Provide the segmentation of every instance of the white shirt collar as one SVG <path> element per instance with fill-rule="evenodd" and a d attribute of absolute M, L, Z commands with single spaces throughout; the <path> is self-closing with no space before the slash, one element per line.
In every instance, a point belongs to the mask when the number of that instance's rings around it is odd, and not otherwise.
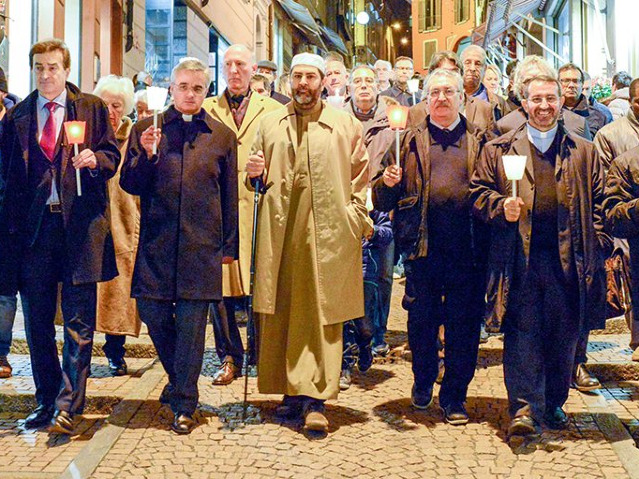
<path fill-rule="evenodd" d="M 46 104 L 50 101 L 52 101 L 56 103 L 64 108 L 66 107 L 67 91 L 66 86 L 61 93 L 61 94 L 52 100 L 48 100 L 39 93 L 38 92 L 37 105 L 39 109 L 44 109 Z"/>
<path fill-rule="evenodd" d="M 555 138 L 556 134 L 558 130 L 558 124 L 554 125 L 556 126 L 550 130 L 546 131 L 541 131 L 533 127 L 528 122 L 527 127 L 527 134 L 529 141 L 543 153 L 544 153 L 549 149 L 553 142 Z"/>

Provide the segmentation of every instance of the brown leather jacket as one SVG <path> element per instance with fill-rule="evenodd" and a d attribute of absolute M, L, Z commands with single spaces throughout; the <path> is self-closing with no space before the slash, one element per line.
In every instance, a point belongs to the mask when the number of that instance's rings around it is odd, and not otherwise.
<path fill-rule="evenodd" d="M 488 330 L 494 331 L 499 330 L 503 321 L 508 315 L 508 295 L 516 271 L 525 271 L 528 262 L 532 227 L 531 216 L 535 195 L 535 187 L 531 155 L 531 147 L 524 124 L 520 128 L 489 143 L 484 147 L 471 182 L 471 195 L 475 215 L 491 226 L 491 243 L 488 262 L 486 321 Z M 582 325 L 589 328 L 600 327 L 604 321 L 605 295 L 605 283 L 604 260 L 612 251 L 612 238 L 603 231 L 604 172 L 592 143 L 568 131 L 560 124 L 558 132 L 562 137 L 556 164 L 558 212 L 559 250 L 561 266 L 567 277 L 577 277 L 579 296 L 579 312 Z M 527 155 L 528 161 L 523 179 L 519 183 L 518 193 L 525 203 L 518 223 L 506 222 L 503 206 L 505 199 L 512 194 L 511 182 L 507 180 L 503 167 L 502 155 Z"/>

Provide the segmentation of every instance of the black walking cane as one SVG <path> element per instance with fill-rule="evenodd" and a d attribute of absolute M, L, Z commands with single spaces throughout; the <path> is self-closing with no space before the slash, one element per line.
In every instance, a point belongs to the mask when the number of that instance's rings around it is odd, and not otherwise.
<path fill-rule="evenodd" d="M 243 420 L 245 422 L 248 405 L 248 380 L 250 359 L 253 353 L 251 345 L 255 344 L 255 324 L 253 308 L 254 281 L 255 277 L 256 249 L 258 224 L 259 194 L 265 194 L 272 184 L 263 185 L 261 177 L 257 177 L 254 181 L 255 192 L 254 197 L 251 248 L 250 275 L 249 291 L 247 309 L 247 345 L 245 353 L 244 370 L 244 389 Z"/>

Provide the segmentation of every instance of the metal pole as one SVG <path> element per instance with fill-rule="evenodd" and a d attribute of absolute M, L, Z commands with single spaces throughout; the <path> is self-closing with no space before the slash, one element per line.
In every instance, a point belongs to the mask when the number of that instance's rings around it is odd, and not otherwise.
<path fill-rule="evenodd" d="M 511 24 L 517 28 L 520 32 L 529 38 L 543 48 L 547 52 L 557 58 L 560 62 L 565 63 L 565 61 L 563 58 L 532 35 L 526 30 L 516 23 Z"/>

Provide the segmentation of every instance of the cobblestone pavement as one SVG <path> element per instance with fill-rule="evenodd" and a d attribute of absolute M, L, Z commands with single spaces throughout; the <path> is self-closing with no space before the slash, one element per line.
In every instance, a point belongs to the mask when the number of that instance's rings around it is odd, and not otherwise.
<path fill-rule="evenodd" d="M 508 422 L 501 358 L 501 341 L 494 337 L 483 347 L 478 368 L 470 388 L 467 406 L 472 421 L 466 426 L 457 427 L 444 424 L 437 401 L 425 412 L 413 410 L 409 400 L 412 377 L 410 362 L 392 358 L 377 364 L 365 375 L 354 374 L 354 386 L 326 405 L 331 428 L 327 438 L 306 437 L 299 423 L 278 421 L 272 413 L 280 397 L 257 394 L 255 377 L 249 377 L 249 407 L 246 421 L 242 421 L 243 379 L 223 388 L 210 385 L 217 362 L 209 348 L 199 385 L 201 400 L 197 429 L 189 436 L 177 436 L 168 429 L 173 414 L 157 400 L 166 380 L 157 364 L 140 378 L 132 378 L 115 388 L 115 394 L 124 398 L 105 422 L 105 416 L 87 416 L 81 424 L 83 434 L 70 439 L 22 429 L 24 414 L 0 414 L 0 442 L 5 458 L 0 463 L 0 477 L 56 477 L 64 471 L 64 477 L 123 478 L 272 478 L 342 478 L 359 477 L 409 478 L 444 477 L 469 478 L 625 478 L 638 476 L 628 464 L 639 464 L 628 450 L 624 436 L 611 434 L 610 421 L 618 416 L 627 425 L 636 427 L 639 416 L 639 382 L 607 383 L 601 394 L 584 395 L 572 390 L 566 408 L 572 420 L 566 431 L 544 431 L 539 441 L 512 449 L 506 444 L 504 432 Z M 627 335 L 593 336 L 590 361 L 616 361 L 625 359 Z M 399 308 L 402 286 L 398 286 L 394 295 L 389 337 L 392 346 L 400 346 L 406 340 L 405 313 Z M 103 385 L 121 378 L 92 378 L 90 388 L 95 395 Z"/>

